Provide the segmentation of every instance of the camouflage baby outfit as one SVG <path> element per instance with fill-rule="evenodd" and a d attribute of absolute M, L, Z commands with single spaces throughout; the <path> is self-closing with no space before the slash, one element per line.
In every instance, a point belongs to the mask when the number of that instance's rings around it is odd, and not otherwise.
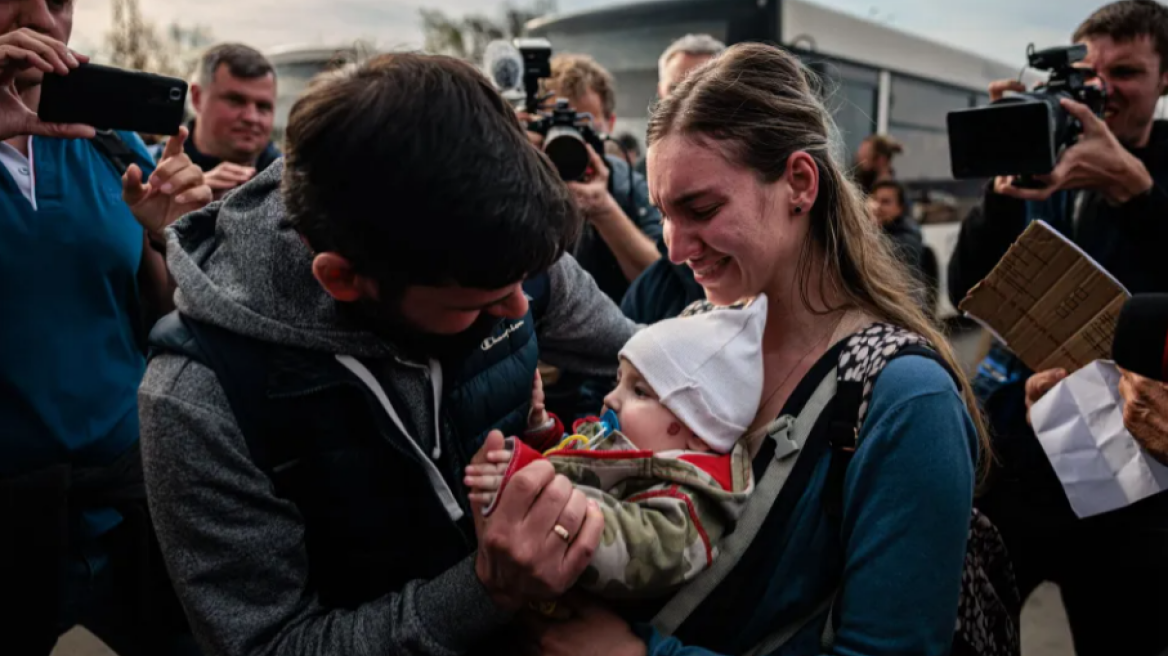
<path fill-rule="evenodd" d="M 733 527 L 753 487 L 751 461 L 745 445 L 739 442 L 728 454 L 676 451 L 655 453 L 637 448 L 620 430 L 609 430 L 606 422 L 585 420 L 576 424 L 574 433 L 587 437 L 589 441 L 568 439 L 564 447 L 542 452 L 513 437 L 506 442 L 513 455 L 496 499 L 500 498 L 512 474 L 536 459 L 546 459 L 602 509 L 605 520 L 604 534 L 590 565 L 580 579 L 581 587 L 607 598 L 652 598 L 672 592 L 710 565 L 718 553 L 718 542 Z M 493 510 L 494 501 L 483 513 Z"/>

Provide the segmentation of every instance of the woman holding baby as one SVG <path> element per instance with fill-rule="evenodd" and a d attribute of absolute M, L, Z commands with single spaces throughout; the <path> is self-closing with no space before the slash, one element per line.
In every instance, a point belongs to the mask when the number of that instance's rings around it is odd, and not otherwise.
<path fill-rule="evenodd" d="M 656 108 L 648 129 L 648 177 L 653 200 L 661 210 L 670 260 L 691 266 L 709 301 L 678 323 L 764 299 L 765 329 L 760 330 L 758 402 L 743 423 L 742 441 L 719 448 L 698 429 L 719 411 L 686 415 L 650 383 L 640 392 L 624 381 L 607 403 L 616 415 L 647 397 L 674 411 L 659 424 L 667 433 L 678 422 L 677 449 L 695 448 L 732 461 L 734 447 L 752 457 L 755 483 L 776 454 L 768 439 L 780 417 L 798 415 L 856 340 L 848 338 L 881 325 L 905 339 L 929 343 L 936 357 L 910 354 L 890 359 L 867 390 L 853 455 L 842 475 L 837 517 L 830 512 L 831 453 L 807 453 L 806 480 L 789 479 L 781 518 L 769 517 L 734 568 L 670 636 L 646 622 L 631 623 L 603 603 L 580 598 L 563 601 L 571 617 L 537 622 L 540 653 L 548 655 L 701 655 L 750 653 L 782 626 L 798 628 L 770 653 L 797 656 L 825 653 L 876 655 L 947 654 L 952 646 L 979 454 L 986 459 L 984 432 L 969 387 L 945 340 L 913 300 L 910 279 L 867 216 L 862 197 L 845 175 L 834 148 L 834 125 L 805 68 L 792 55 L 769 46 L 742 43 L 696 71 Z M 645 346 L 631 343 L 622 356 L 622 371 L 652 383 L 655 375 L 640 370 Z"/>

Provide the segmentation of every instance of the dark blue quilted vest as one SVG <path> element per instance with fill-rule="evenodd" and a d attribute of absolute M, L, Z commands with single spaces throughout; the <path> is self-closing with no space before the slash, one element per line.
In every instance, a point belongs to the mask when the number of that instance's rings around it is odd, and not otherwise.
<path fill-rule="evenodd" d="M 195 359 L 215 371 L 256 464 L 271 476 L 277 496 L 292 500 L 303 517 L 309 565 L 309 584 L 326 606 L 351 608 L 402 587 L 408 580 L 433 578 L 473 552 L 474 530 L 461 473 L 492 428 L 513 436 L 524 428 L 539 351 L 534 326 L 547 302 L 547 275 L 534 278 L 525 285 L 533 307 L 522 321 L 503 320 L 492 335 L 461 362 L 443 365 L 441 453 L 436 465 L 464 511 L 461 520 L 452 520 L 431 485 L 420 457 L 371 392 L 358 378 L 329 354 L 263 343 L 174 313 L 163 319 L 150 334 L 151 354 L 176 353 Z M 389 384 L 383 389 L 394 408 L 405 408 Z"/>

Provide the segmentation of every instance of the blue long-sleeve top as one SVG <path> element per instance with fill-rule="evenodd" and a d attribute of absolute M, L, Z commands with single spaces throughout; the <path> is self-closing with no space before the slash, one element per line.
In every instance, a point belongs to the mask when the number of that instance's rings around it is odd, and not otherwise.
<path fill-rule="evenodd" d="M 832 522 L 823 511 L 822 497 L 830 455 L 823 455 L 788 524 L 789 545 L 759 577 L 770 577 L 764 600 L 752 613 L 743 615 L 738 634 L 744 652 L 786 624 L 807 614 L 832 593 L 836 580 L 843 580 L 833 608 L 835 639 L 831 654 L 840 656 L 945 655 L 952 646 L 962 568 L 971 512 L 978 444 L 975 429 L 954 382 L 937 362 L 915 355 L 892 360 L 878 377 L 860 436 L 860 444 L 845 476 L 843 521 Z M 776 656 L 808 656 L 821 654 L 820 640 L 827 617 L 825 612 L 777 652 Z M 667 638 L 644 626 L 639 627 L 652 656 L 713 656 L 715 652 Z"/>

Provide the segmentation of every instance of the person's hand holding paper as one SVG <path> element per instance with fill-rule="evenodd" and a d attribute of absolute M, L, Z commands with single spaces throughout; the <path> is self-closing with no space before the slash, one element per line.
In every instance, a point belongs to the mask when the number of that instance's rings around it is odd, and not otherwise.
<path fill-rule="evenodd" d="M 1130 295 L 1113 277 L 1076 246 L 1039 220 L 1028 227 L 986 279 L 974 287 L 959 307 L 991 330 L 1035 373 L 1026 383 L 1026 397 L 1029 420 L 1077 515 L 1086 517 L 1118 509 L 1168 488 L 1168 469 L 1139 447 L 1145 444 L 1168 450 L 1168 391 L 1130 377 L 1121 385 L 1123 374 L 1110 360 L 1119 311 Z M 1140 433 L 1140 442 L 1134 439 L 1130 427 Z"/>
<path fill-rule="evenodd" d="M 1053 369 L 1035 374 L 1028 379 L 1025 385 L 1026 405 L 1029 421 L 1029 411 L 1042 397 L 1067 376 L 1066 370 L 1061 369 Z"/>
<path fill-rule="evenodd" d="M 1121 369 L 1122 375 L 1118 390 L 1124 402 L 1123 413 L 1124 425 L 1140 445 L 1162 464 L 1168 464 L 1168 385 L 1138 375 Z"/>
<path fill-rule="evenodd" d="M 1158 462 L 1145 451 L 1125 427 L 1126 403 L 1119 390 L 1122 373 L 1112 362 L 1100 360 L 1080 369 L 1055 385 L 1030 407 L 1030 419 L 1038 439 L 1059 479 L 1074 511 L 1080 517 L 1087 517 L 1119 509 L 1168 488 L 1168 468 Z"/>

